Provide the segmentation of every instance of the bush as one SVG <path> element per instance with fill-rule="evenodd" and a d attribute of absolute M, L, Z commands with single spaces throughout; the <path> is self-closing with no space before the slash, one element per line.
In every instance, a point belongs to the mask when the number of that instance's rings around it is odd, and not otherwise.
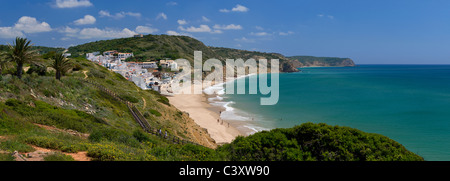
<path fill-rule="evenodd" d="M 44 157 L 44 161 L 75 161 L 73 157 L 69 155 L 67 155 L 60 153 L 55 153 Z"/>
<path fill-rule="evenodd" d="M 5 103 L 5 105 L 12 107 L 17 107 L 21 105 L 22 105 L 24 104 L 20 101 L 16 99 L 8 99 Z"/>
<path fill-rule="evenodd" d="M 269 131 L 263 131 L 247 137 L 238 137 L 230 144 L 224 145 L 217 150 L 228 155 L 228 159 L 241 161 L 245 160 L 252 161 L 292 161 L 299 160 L 336 161 L 373 161 L 377 160 L 384 161 L 422 161 L 423 158 L 407 150 L 400 144 L 382 135 L 367 133 L 352 128 L 335 126 L 331 126 L 324 124 L 305 123 L 299 126 L 287 129 L 276 129 Z"/>
<path fill-rule="evenodd" d="M 146 142 L 150 141 L 150 138 L 148 134 L 143 132 L 144 131 L 139 130 L 135 130 L 133 133 L 133 137 L 137 139 L 138 141 L 142 143 L 142 142 Z"/>
<path fill-rule="evenodd" d="M 34 151 L 34 148 L 24 143 L 20 142 L 16 140 L 7 140 L 5 141 L 0 143 L 0 150 L 6 150 L 11 152 L 15 151 L 22 152 L 29 152 Z"/>
<path fill-rule="evenodd" d="M 81 65 L 77 63 L 73 64 L 72 72 L 73 71 L 79 71 L 83 69 Z"/>
<path fill-rule="evenodd" d="M 87 73 L 88 75 L 88 77 L 93 77 L 98 78 L 105 79 L 106 75 L 105 73 L 96 69 L 89 69 L 91 70 Z"/>
<path fill-rule="evenodd" d="M 80 151 L 87 150 L 86 146 L 80 143 L 72 138 L 59 138 L 54 136 L 48 135 L 46 136 L 32 136 L 25 139 L 25 142 L 36 146 L 50 149 L 59 150 L 65 152 L 74 153 Z"/>
<path fill-rule="evenodd" d="M 122 96 L 118 96 L 121 98 L 132 103 L 137 103 L 140 101 L 138 99 L 132 96 L 128 95 L 120 95 Z"/>
<path fill-rule="evenodd" d="M 92 132 L 88 138 L 90 141 L 95 142 L 109 141 L 114 142 L 122 143 L 130 146 L 137 147 L 139 146 L 139 141 L 134 137 L 128 133 L 123 131 L 111 128 L 100 128 L 102 129 L 97 129 Z"/>
<path fill-rule="evenodd" d="M 12 155 L 8 153 L 6 154 L 0 153 L 0 161 L 14 161 L 15 159 Z"/>
<path fill-rule="evenodd" d="M 165 97 L 161 95 L 161 97 L 160 95 L 158 100 L 157 98 L 157 101 L 167 105 L 170 106 L 170 104 L 168 98 Z"/>
<path fill-rule="evenodd" d="M 139 161 L 153 161 L 157 159 L 153 156 L 147 153 L 147 151 L 140 149 L 135 148 L 131 148 L 127 146 L 109 142 L 100 142 L 102 143 L 89 144 L 88 153 L 87 155 L 93 158 L 97 161 L 130 161 L 134 160 Z"/>
<path fill-rule="evenodd" d="M 26 73 L 29 74 L 36 73 L 40 76 L 45 76 L 47 72 L 47 67 L 43 65 L 35 64 L 31 64 L 30 67 Z"/>
<path fill-rule="evenodd" d="M 152 109 L 148 110 L 150 111 L 150 113 L 158 117 L 162 116 L 162 114 L 156 110 Z"/>

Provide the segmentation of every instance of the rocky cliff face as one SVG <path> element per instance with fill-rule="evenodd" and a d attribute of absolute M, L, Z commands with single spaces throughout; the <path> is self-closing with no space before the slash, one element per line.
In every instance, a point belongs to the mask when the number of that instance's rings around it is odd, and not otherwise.
<path fill-rule="evenodd" d="M 280 63 L 280 72 L 297 72 L 300 71 L 296 68 L 299 66 L 296 66 L 296 62 L 294 61 L 286 61 L 282 63 Z"/>

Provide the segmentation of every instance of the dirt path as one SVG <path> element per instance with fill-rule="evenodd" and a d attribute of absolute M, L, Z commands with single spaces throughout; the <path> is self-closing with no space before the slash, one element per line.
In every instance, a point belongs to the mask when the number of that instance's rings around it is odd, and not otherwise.
<path fill-rule="evenodd" d="M 20 153 L 15 152 L 13 155 L 14 156 L 16 161 L 44 161 L 44 157 L 45 157 L 52 154 L 59 153 L 72 156 L 72 158 L 76 161 L 90 161 L 93 159 L 89 157 L 88 157 L 86 151 L 74 153 L 70 153 L 62 152 L 58 150 L 48 149 L 40 147 L 33 145 L 29 145 L 35 149 L 36 150 L 32 152 Z M 47 130 L 59 132 L 64 132 L 70 134 L 74 136 L 78 136 L 86 140 L 89 135 L 89 134 L 80 133 L 72 130 L 65 130 L 50 126 L 38 124 L 34 123 L 36 125 Z M 0 140 L 8 139 L 8 137 L 2 136 L 0 136 Z"/>
<path fill-rule="evenodd" d="M 89 71 L 83 71 L 83 72 L 85 76 L 84 80 L 85 79 L 89 78 L 88 77 L 87 72 Z"/>
<path fill-rule="evenodd" d="M 143 104 L 143 109 L 147 108 L 146 107 L 146 101 L 144 97 L 142 97 L 143 102 L 144 106 Z"/>
<path fill-rule="evenodd" d="M 61 152 L 57 150 L 48 149 L 31 145 L 36 151 L 33 152 L 23 153 L 25 156 L 24 161 L 44 161 L 44 157 L 53 154 L 58 153 L 58 152 L 63 154 L 72 156 L 72 159 L 73 157 L 75 161 L 91 161 L 91 158 L 87 156 L 87 152 L 69 153 Z"/>

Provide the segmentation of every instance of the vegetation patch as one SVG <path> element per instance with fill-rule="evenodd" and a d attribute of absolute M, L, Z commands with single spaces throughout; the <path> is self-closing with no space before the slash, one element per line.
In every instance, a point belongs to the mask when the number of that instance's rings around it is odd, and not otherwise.
<path fill-rule="evenodd" d="M 322 123 L 320 124 L 307 123 L 288 129 L 277 129 L 270 131 L 265 131 L 246 137 L 238 137 L 230 144 L 222 146 L 219 151 L 224 152 L 229 160 L 264 161 L 355 161 L 422 161 L 423 158 L 407 150 L 400 144 L 382 135 L 367 133 L 348 127 L 330 126 Z"/>

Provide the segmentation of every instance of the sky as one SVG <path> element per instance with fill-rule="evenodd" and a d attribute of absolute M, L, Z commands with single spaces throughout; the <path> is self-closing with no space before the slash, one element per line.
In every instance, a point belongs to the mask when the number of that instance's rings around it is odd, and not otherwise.
<path fill-rule="evenodd" d="M 192 36 L 209 46 L 223 47 L 265 52 L 274 52 L 289 56 L 302 55 L 352 58 L 357 64 L 450 64 L 450 1 L 446 0 L 296 0 L 243 0 L 239 1 L 231 0 L 224 1 L 214 0 L 125 0 L 121 1 L 105 0 L 1 0 L 0 23 L 0 44 L 12 43 L 16 36 L 30 38 L 35 45 L 55 47 L 69 47 L 94 41 L 127 37 L 137 34 L 159 34 Z"/>

